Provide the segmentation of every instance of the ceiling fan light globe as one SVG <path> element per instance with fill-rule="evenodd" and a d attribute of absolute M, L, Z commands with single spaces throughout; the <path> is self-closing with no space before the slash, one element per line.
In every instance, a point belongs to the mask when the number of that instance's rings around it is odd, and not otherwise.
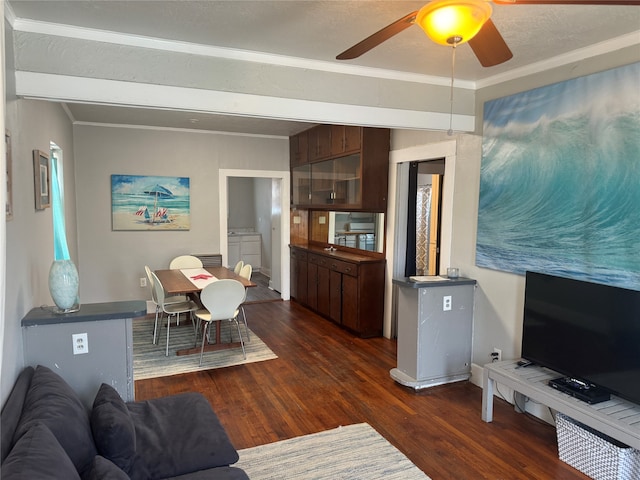
<path fill-rule="evenodd" d="M 419 25 L 430 39 L 436 43 L 446 45 L 466 43 L 478 33 L 486 21 L 490 18 L 492 11 L 491 5 L 486 0 L 433 0 L 420 9 L 416 17 L 415 23 Z M 459 41 L 452 41 L 459 38 Z"/>

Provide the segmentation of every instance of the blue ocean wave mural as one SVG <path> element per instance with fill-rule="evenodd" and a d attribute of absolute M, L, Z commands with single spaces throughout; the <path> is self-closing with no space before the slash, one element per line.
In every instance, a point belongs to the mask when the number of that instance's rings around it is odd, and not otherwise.
<path fill-rule="evenodd" d="M 485 104 L 476 259 L 477 266 L 521 274 L 531 270 L 640 290 L 640 87 L 640 63 L 631 65 L 544 87 L 527 92 L 491 101 Z"/>

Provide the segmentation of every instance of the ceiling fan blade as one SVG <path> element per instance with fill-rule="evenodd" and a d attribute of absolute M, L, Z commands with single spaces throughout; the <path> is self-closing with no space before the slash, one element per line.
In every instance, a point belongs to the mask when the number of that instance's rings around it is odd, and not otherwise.
<path fill-rule="evenodd" d="M 342 60 L 353 59 L 358 57 L 384 42 L 385 41 L 409 27 L 413 24 L 418 12 L 414 11 L 387 26 L 346 50 L 338 55 L 335 59 Z"/>
<path fill-rule="evenodd" d="M 570 5 L 626 5 L 630 6 L 635 5 L 640 5 L 640 0 L 493 0 L 493 3 L 501 5 L 543 5 L 547 4 Z"/>
<path fill-rule="evenodd" d="M 497 29 L 490 18 L 482 27 L 478 34 L 468 41 L 469 44 L 482 66 L 487 67 L 493 66 L 505 62 L 510 59 L 513 55 L 502 36 Z"/>

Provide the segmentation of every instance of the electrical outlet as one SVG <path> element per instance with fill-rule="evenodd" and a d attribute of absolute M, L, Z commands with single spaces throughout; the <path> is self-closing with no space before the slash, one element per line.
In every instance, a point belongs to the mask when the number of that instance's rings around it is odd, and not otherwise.
<path fill-rule="evenodd" d="M 147 285 L 147 279 L 144 277 L 140 277 L 139 282 L 140 280 L 140 287 L 146 287 Z"/>
<path fill-rule="evenodd" d="M 491 357 L 492 357 L 492 362 L 498 362 L 502 361 L 502 352 L 500 348 L 494 347 L 493 350 Z"/>
<path fill-rule="evenodd" d="M 73 350 L 73 354 L 75 355 L 88 353 L 88 333 L 81 333 L 79 334 L 72 334 Z"/>
<path fill-rule="evenodd" d="M 443 299 L 443 311 L 450 311 L 452 308 L 452 296 L 448 295 L 450 296 L 444 296 Z"/>

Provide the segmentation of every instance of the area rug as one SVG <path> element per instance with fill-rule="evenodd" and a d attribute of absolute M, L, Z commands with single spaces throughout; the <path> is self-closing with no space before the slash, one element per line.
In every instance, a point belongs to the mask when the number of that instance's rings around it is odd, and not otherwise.
<path fill-rule="evenodd" d="M 235 466 L 243 469 L 252 480 L 425 480 L 430 479 L 405 456 L 368 424 L 362 423 L 343 427 L 247 449 L 239 450 L 239 460 Z"/>
<path fill-rule="evenodd" d="M 172 326 L 170 330 L 169 355 L 165 357 L 166 339 L 166 328 L 160 329 L 160 337 L 156 345 L 152 343 L 154 319 L 146 317 L 133 320 L 133 360 L 134 380 L 139 380 L 173 375 L 262 361 L 278 358 L 271 349 L 254 333 L 250 329 L 250 342 L 245 342 L 246 359 L 244 359 L 240 348 L 208 352 L 204 354 L 202 367 L 199 366 L 199 354 L 176 356 L 176 350 L 194 347 L 194 332 L 190 322 L 186 325 L 177 327 Z M 222 342 L 229 341 L 230 333 L 234 342 L 238 340 L 238 334 L 235 325 L 229 322 L 221 328 Z M 241 324 L 241 330 L 244 336 L 244 326 Z M 212 325 L 212 335 L 216 332 Z"/>

